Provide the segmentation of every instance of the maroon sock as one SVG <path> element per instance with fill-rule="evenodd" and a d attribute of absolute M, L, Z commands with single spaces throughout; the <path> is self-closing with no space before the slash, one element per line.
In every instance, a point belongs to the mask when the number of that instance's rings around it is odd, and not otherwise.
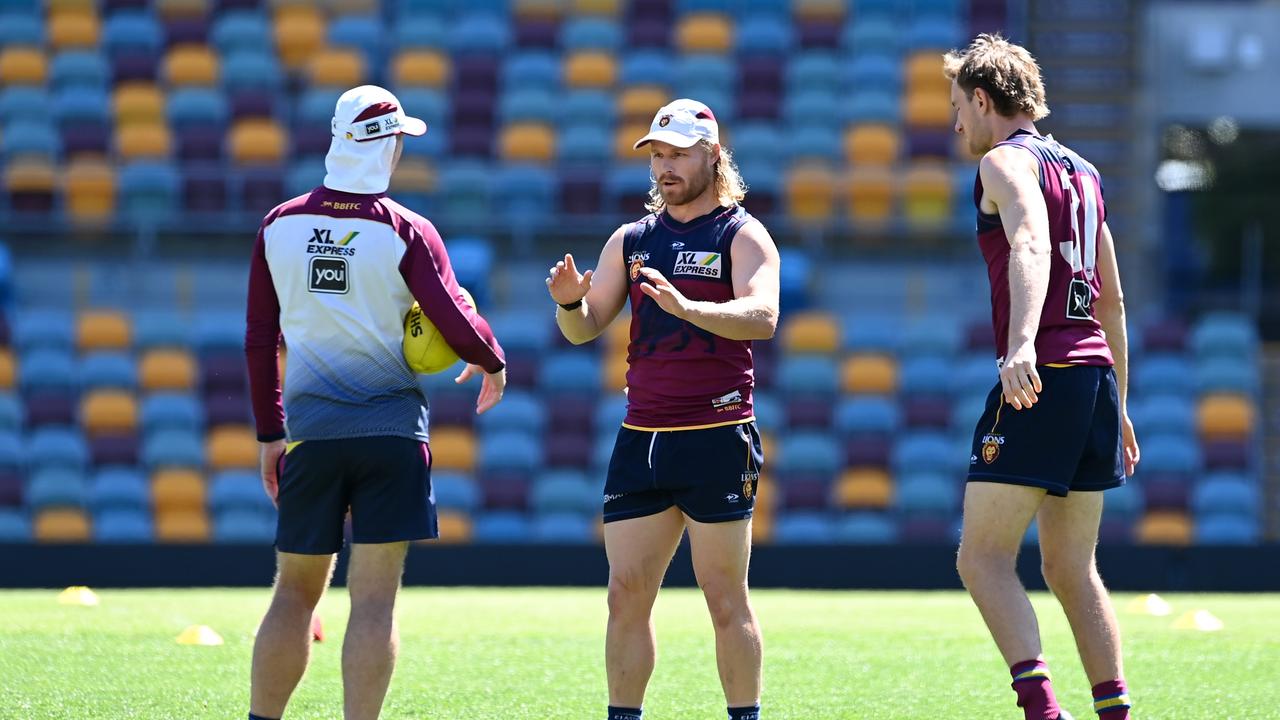
<path fill-rule="evenodd" d="M 1025 720 L 1058 720 L 1061 711 L 1052 688 L 1047 664 L 1041 660 L 1032 659 L 1014 664 L 1010 669 L 1013 680 L 1012 686 L 1018 697 L 1017 705 L 1024 709 Z"/>
<path fill-rule="evenodd" d="M 1099 715 L 1100 720 L 1129 720 L 1130 716 L 1129 711 L 1131 704 L 1125 681 L 1121 679 L 1117 679 L 1100 683 L 1092 688 L 1095 712 Z"/>

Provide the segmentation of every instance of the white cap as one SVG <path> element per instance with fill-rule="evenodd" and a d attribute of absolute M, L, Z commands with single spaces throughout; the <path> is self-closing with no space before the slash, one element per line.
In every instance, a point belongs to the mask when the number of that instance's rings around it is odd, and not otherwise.
<path fill-rule="evenodd" d="M 683 98 L 674 101 L 661 108 L 652 121 L 649 133 L 635 143 L 634 148 L 638 149 L 653 140 L 684 148 L 690 147 L 705 139 L 713 144 L 718 144 L 718 124 L 710 108 L 701 102 L 691 99 Z"/>
<path fill-rule="evenodd" d="M 351 89 L 341 95 L 337 103 L 331 125 L 334 137 L 361 142 L 387 137 L 402 133 L 413 136 L 422 136 L 428 128 L 423 120 L 406 115 L 398 99 L 386 89 L 373 85 L 364 85 Z"/>

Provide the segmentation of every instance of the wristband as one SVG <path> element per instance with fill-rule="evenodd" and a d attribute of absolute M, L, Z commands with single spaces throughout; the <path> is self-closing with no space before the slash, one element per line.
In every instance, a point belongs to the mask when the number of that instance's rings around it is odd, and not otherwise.
<path fill-rule="evenodd" d="M 581 299 L 569 304 L 558 304 L 560 308 L 569 311 L 575 310 L 583 304 L 583 300 Z"/>

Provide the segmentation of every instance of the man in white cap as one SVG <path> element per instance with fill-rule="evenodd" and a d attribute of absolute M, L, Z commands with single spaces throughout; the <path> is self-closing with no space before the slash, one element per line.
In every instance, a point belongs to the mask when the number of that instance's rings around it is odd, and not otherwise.
<path fill-rule="evenodd" d="M 278 572 L 271 604 L 260 626 L 253 652 L 250 719 L 279 719 L 307 665 L 313 610 L 328 585 L 335 557 L 344 544 L 344 519 L 350 512 L 352 541 L 348 586 L 352 605 L 343 650 L 344 718 L 367 720 L 379 715 L 393 669 L 399 639 L 393 613 L 408 542 L 438 536 L 430 473 L 427 402 L 402 354 L 403 321 L 414 300 L 467 365 L 457 382 L 479 375 L 483 378 L 476 411 L 482 413 L 499 402 L 505 385 L 504 354 L 485 321 L 465 301 L 439 234 L 427 220 L 385 196 L 402 148 L 403 134 L 420 135 L 427 131 L 424 122 L 406 115 L 394 95 L 378 86 L 361 86 L 344 93 L 337 102 L 323 185 L 270 211 L 257 236 L 250 273 L 245 344 L 265 491 L 278 508 Z M 282 396 L 277 354 L 282 334 L 288 348 L 287 387 Z"/>
<path fill-rule="evenodd" d="M 751 341 L 772 338 L 778 320 L 779 256 L 769 232 L 740 206 L 746 191 L 728 150 L 719 144 L 718 125 L 712 111 L 700 102 L 681 98 L 658 110 L 648 134 L 634 145 L 649 148 L 652 180 L 648 216 L 619 228 L 605 244 L 596 269 L 579 274 L 571 254 L 556 264 L 546 282 L 557 309 L 557 322 L 565 337 L 577 345 L 599 337 L 629 299 L 632 311 L 627 380 L 628 412 L 618 436 L 604 486 L 604 538 L 610 567 L 606 659 L 609 690 L 608 720 L 639 720 L 646 686 L 655 665 L 656 649 L 651 613 L 661 581 L 684 532 L 688 530 L 694 568 L 714 624 L 718 668 L 731 720 L 758 720 L 760 714 L 762 643 L 747 588 L 752 516 L 763 453 L 752 407 L 753 375 Z"/>

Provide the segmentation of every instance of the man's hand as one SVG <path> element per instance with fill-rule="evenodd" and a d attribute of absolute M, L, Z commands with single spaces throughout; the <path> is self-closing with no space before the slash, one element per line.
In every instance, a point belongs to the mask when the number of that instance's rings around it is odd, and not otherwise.
<path fill-rule="evenodd" d="M 1010 352 L 1006 358 L 1000 372 L 1004 400 L 1017 410 L 1029 408 L 1037 402 L 1039 393 L 1043 389 L 1040 377 L 1036 368 L 1036 356 L 1034 344 L 1027 343 Z"/>
<path fill-rule="evenodd" d="M 593 270 L 588 270 L 583 274 L 578 273 L 572 254 L 566 254 L 563 260 L 559 262 L 549 270 L 549 277 L 545 280 L 551 296 L 556 303 L 563 305 L 568 305 L 582 300 L 590 289 Z"/>
<path fill-rule="evenodd" d="M 495 373 L 486 373 L 480 365 L 468 364 L 459 376 L 455 379 L 455 383 L 462 384 L 474 376 L 482 376 L 482 386 L 477 399 L 476 414 L 482 414 L 493 407 L 501 400 L 505 390 L 506 376 L 505 368 Z"/>
<path fill-rule="evenodd" d="M 1133 475 L 1140 460 L 1140 449 L 1136 439 L 1136 435 L 1131 421 L 1126 411 L 1122 416 L 1122 429 L 1125 471 L 1127 476 Z"/>
<path fill-rule="evenodd" d="M 639 271 L 650 282 L 641 284 L 640 288 L 643 293 L 654 300 L 665 311 L 683 320 L 687 314 L 690 302 L 677 288 L 658 271 L 652 268 L 643 268 Z"/>
<path fill-rule="evenodd" d="M 280 459 L 286 448 L 286 442 L 282 439 L 270 442 L 260 443 L 260 468 L 265 492 L 272 502 L 278 506 L 278 487 L 279 479 L 277 471 Z"/>

